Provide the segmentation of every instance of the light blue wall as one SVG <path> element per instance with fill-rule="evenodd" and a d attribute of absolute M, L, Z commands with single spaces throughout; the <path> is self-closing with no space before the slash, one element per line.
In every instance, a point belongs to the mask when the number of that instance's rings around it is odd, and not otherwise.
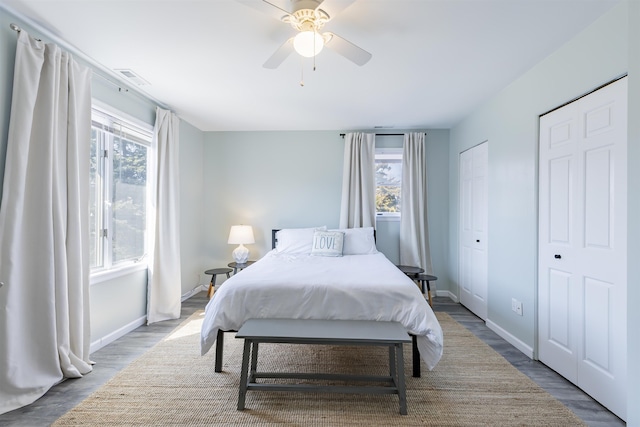
<path fill-rule="evenodd" d="M 226 243 L 230 226 L 234 224 L 248 224 L 253 226 L 257 244 L 249 245 L 252 260 L 262 256 L 271 248 L 271 228 L 325 225 L 332 227 L 338 227 L 340 208 L 344 143 L 339 131 L 309 131 L 305 132 L 208 132 L 205 137 L 204 158 L 204 228 L 206 237 L 205 250 L 209 268 L 225 266 L 232 258 L 231 253 L 235 246 Z M 427 130 L 427 165 L 429 177 L 429 208 L 433 264 L 439 277 L 438 288 L 447 288 L 448 282 L 446 271 L 448 248 L 448 130 Z M 380 222 L 377 237 L 380 250 L 397 263 L 397 249 L 398 223 Z M 378 139 L 388 141 L 388 137 Z M 403 140 L 399 136 L 399 146 Z"/>
<path fill-rule="evenodd" d="M 184 294 L 199 285 L 202 262 L 200 258 L 203 239 L 200 227 L 202 219 L 202 150 L 204 133 L 182 120 L 180 127 L 181 198 L 181 225 L 183 232 L 181 239 L 182 279 L 182 293 Z M 92 285 L 90 290 L 91 306 L 91 341 L 95 343 L 135 322 L 139 322 L 146 314 L 146 272 L 142 271 Z M 3 181 L 8 129 L 17 33 L 8 27 L 12 21 L 36 37 L 49 41 L 19 18 L 3 11 L 0 15 L 0 183 Z M 92 81 L 92 97 L 122 112 L 151 125 L 155 122 L 155 104 L 148 100 L 131 92 L 120 92 L 117 87 L 94 74 Z"/>
<path fill-rule="evenodd" d="M 628 179 L 628 241 L 628 303 L 627 307 L 628 319 L 628 375 L 627 426 L 640 426 L 640 367 L 637 361 L 640 354 L 640 309 L 640 265 L 637 261 L 640 257 L 640 201 L 640 144 L 640 76 L 640 2 L 632 0 L 629 4 L 629 112 Z"/>
<path fill-rule="evenodd" d="M 236 224 L 247 224 L 253 226 L 256 243 L 248 246 L 251 260 L 263 257 L 271 248 L 271 229 L 276 228 L 326 225 L 330 227 L 338 227 L 342 171 L 343 141 L 337 132 L 210 132 L 205 134 L 204 155 L 204 216 L 205 252 L 210 268 L 226 266 L 232 259 L 231 253 L 236 246 L 226 244 L 230 226 Z"/>
<path fill-rule="evenodd" d="M 449 168 L 448 159 L 449 155 L 450 135 L 449 130 L 427 130 L 426 140 L 427 144 L 428 204 L 429 237 L 433 270 L 433 274 L 438 277 L 437 281 L 431 283 L 433 291 L 435 287 L 439 291 L 450 292 L 451 286 L 448 267 L 449 263 L 449 249 L 450 245 L 448 231 L 450 226 L 449 203 L 450 192 L 449 183 Z"/>
<path fill-rule="evenodd" d="M 534 347 L 537 270 L 537 176 L 538 116 L 627 72 L 627 4 L 622 3 L 597 21 L 577 37 L 540 63 L 452 129 L 450 151 L 450 218 L 458 218 L 458 161 L 459 153 L 485 140 L 489 141 L 488 210 L 489 269 L 488 319 L 530 346 Z M 451 255 L 450 276 L 457 279 L 458 245 L 457 220 L 450 223 Z M 524 315 L 520 317 L 511 311 L 511 297 L 523 301 Z"/>
<path fill-rule="evenodd" d="M 180 240 L 181 244 L 180 253 L 181 259 L 182 295 L 187 294 L 196 287 L 202 284 L 208 283 L 208 279 L 204 278 L 203 272 L 207 267 L 204 259 L 203 248 L 205 238 L 202 227 L 204 215 L 203 192 L 204 179 L 203 175 L 204 165 L 203 156 L 204 132 L 181 120 L 180 127 L 180 196 L 181 204 L 180 219 L 181 235 Z"/>
<path fill-rule="evenodd" d="M 488 320 L 527 345 L 534 349 L 536 333 L 537 253 L 537 183 L 538 119 L 540 115 L 627 72 L 628 68 L 628 3 L 622 2 L 576 37 L 536 66 L 458 124 L 451 131 L 450 162 L 450 229 L 451 251 L 450 274 L 457 282 L 458 242 L 457 224 L 458 212 L 458 157 L 460 152 L 485 140 L 489 140 L 489 156 L 488 197 L 489 217 Z M 520 317 L 511 311 L 511 297 L 523 301 L 524 315 Z M 630 288 L 635 287 L 639 277 L 636 271 L 629 279 Z M 638 191 L 629 196 L 630 204 L 638 205 Z M 637 330 L 637 324 L 629 324 L 630 330 Z M 630 253 L 630 262 L 635 257 Z"/>
<path fill-rule="evenodd" d="M 91 343 L 94 350 L 100 348 L 121 335 L 123 331 L 127 331 L 143 322 L 146 315 L 147 292 L 146 288 L 147 274 L 145 269 L 115 279 L 91 285 L 90 292 L 91 330 Z"/>

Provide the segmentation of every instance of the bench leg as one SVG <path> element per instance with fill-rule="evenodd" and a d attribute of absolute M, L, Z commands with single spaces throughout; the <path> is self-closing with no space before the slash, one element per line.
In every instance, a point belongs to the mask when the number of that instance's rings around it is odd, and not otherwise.
<path fill-rule="evenodd" d="M 222 372 L 223 354 L 224 335 L 224 331 L 219 329 L 217 334 L 216 343 L 215 365 L 214 372 Z"/>
<path fill-rule="evenodd" d="M 257 370 L 258 348 L 258 342 L 254 341 L 252 345 L 251 364 L 251 366 L 249 376 L 249 382 L 255 382 L 255 375 Z"/>
<path fill-rule="evenodd" d="M 394 345 L 390 345 L 389 348 L 389 365 L 390 371 L 389 375 L 397 385 L 397 377 L 396 379 L 397 372 L 397 368 L 396 353 L 395 355 L 396 350 Z"/>
<path fill-rule="evenodd" d="M 251 341 L 246 338 L 244 342 L 243 357 L 242 362 L 240 383 L 239 390 L 238 404 L 237 409 L 240 410 L 245 410 L 245 401 L 247 389 L 248 375 L 249 361 L 249 357 L 251 346 Z"/>
<path fill-rule="evenodd" d="M 412 335 L 412 348 L 413 370 L 413 377 L 421 377 L 420 356 L 419 351 L 417 345 L 417 337 L 414 335 Z"/>
<path fill-rule="evenodd" d="M 400 415 L 407 415 L 407 408 L 406 391 L 404 377 L 404 368 L 403 351 L 403 347 L 401 343 L 395 344 L 397 366 L 396 370 L 397 374 L 396 379 L 396 386 L 398 390 L 400 409 Z"/>

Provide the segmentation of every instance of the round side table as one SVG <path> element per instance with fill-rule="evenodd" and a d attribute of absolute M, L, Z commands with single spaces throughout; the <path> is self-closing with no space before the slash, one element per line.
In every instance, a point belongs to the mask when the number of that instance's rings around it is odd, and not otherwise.
<path fill-rule="evenodd" d="M 256 262 L 254 261 L 248 261 L 244 263 L 231 262 L 227 266 L 233 269 L 233 272 L 234 276 L 236 274 L 238 270 L 242 270 L 247 267 Z"/>
<path fill-rule="evenodd" d="M 425 283 L 426 285 L 426 292 L 428 300 L 429 305 L 432 306 L 432 300 L 430 286 L 430 281 L 434 281 L 437 280 L 437 277 L 432 275 L 426 274 L 417 274 L 416 278 L 421 284 L 422 292 L 424 295 L 425 291 Z"/>
<path fill-rule="evenodd" d="M 401 265 L 397 265 L 397 269 L 398 268 L 404 273 L 411 278 L 415 280 L 416 275 L 423 273 L 424 273 L 424 269 L 420 267 L 414 266 Z"/>
<path fill-rule="evenodd" d="M 231 268 L 216 268 L 210 269 L 205 271 L 204 273 L 212 276 L 209 287 L 208 292 L 208 296 L 209 300 L 213 295 L 215 290 L 216 275 L 221 274 L 226 274 L 228 279 L 232 270 Z"/>

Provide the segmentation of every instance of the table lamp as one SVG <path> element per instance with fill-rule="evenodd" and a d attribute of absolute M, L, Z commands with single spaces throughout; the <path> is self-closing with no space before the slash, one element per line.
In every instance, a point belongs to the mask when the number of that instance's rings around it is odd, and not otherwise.
<path fill-rule="evenodd" d="M 255 243 L 252 227 L 248 225 L 233 225 L 229 233 L 228 244 L 238 244 L 239 246 L 235 249 L 234 249 L 232 254 L 234 259 L 237 264 L 243 264 L 247 262 L 249 255 L 249 250 L 243 244 L 251 244 Z"/>

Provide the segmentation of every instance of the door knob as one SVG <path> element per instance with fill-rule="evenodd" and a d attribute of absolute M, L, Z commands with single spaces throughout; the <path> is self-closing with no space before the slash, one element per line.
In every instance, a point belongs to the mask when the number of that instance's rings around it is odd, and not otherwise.
<path fill-rule="evenodd" d="M 556 259 L 561 259 L 561 255 L 559 254 L 555 254 L 554 257 Z"/>

